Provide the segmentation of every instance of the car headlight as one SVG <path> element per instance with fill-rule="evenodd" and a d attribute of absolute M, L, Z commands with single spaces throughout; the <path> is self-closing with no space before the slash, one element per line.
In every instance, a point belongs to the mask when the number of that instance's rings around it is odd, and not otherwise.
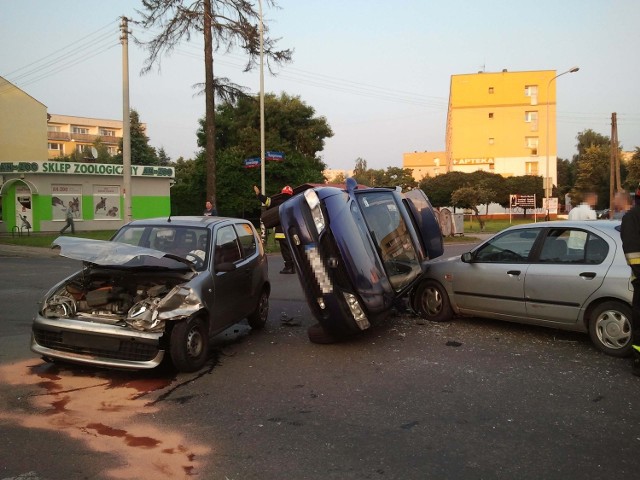
<path fill-rule="evenodd" d="M 365 314 L 356 297 L 352 293 L 343 292 L 344 297 L 353 317 L 357 324 L 360 329 L 364 330 L 370 327 L 370 324 Z"/>
<path fill-rule="evenodd" d="M 323 213 L 320 205 L 320 201 L 315 191 L 310 189 L 304 191 L 304 196 L 310 210 L 314 224 L 318 233 L 319 234 L 323 232 L 326 225 Z"/>

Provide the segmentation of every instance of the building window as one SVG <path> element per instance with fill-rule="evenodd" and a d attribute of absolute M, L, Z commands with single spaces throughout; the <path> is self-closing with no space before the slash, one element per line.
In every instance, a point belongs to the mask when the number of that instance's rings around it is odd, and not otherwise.
<path fill-rule="evenodd" d="M 71 128 L 72 133 L 79 134 L 89 134 L 89 129 L 84 127 L 72 126 L 72 130 Z"/>
<path fill-rule="evenodd" d="M 530 101 L 531 105 L 537 105 L 538 103 L 538 86 L 536 85 L 528 85 L 526 86 L 525 87 L 525 96 L 526 96 L 530 97 Z"/>
<path fill-rule="evenodd" d="M 493 117 L 494 119 L 494 115 L 493 112 L 489 112 L 491 113 L 488 113 L 488 118 L 492 119 Z"/>
<path fill-rule="evenodd" d="M 91 145 L 87 144 L 76 144 L 76 151 L 82 153 L 91 153 Z"/>
<path fill-rule="evenodd" d="M 494 87 L 489 87 L 488 89 L 488 93 L 491 94 L 495 93 L 494 92 Z"/>
<path fill-rule="evenodd" d="M 51 132 L 59 132 L 61 131 L 61 127 L 58 125 L 48 125 L 47 128 L 48 131 Z"/>
<path fill-rule="evenodd" d="M 538 137 L 525 137 L 525 147 L 529 149 L 531 153 L 529 153 L 533 156 L 537 156 L 538 154 L 538 145 L 539 141 Z"/>
<path fill-rule="evenodd" d="M 531 131 L 538 131 L 538 112 L 536 111 L 529 111 L 525 112 L 525 122 L 531 124 Z"/>
<path fill-rule="evenodd" d="M 537 161 L 535 162 L 527 162 L 525 163 L 525 167 L 526 175 L 532 175 L 537 176 L 538 174 L 538 163 Z"/>
<path fill-rule="evenodd" d="M 489 145 L 493 145 L 495 140 L 493 139 L 495 138 L 490 137 L 488 140 Z"/>
<path fill-rule="evenodd" d="M 100 128 L 99 130 L 99 134 L 100 136 L 111 137 L 115 137 L 115 131 L 113 130 L 106 129 Z"/>
<path fill-rule="evenodd" d="M 62 152 L 63 150 L 63 144 L 59 143 L 48 143 L 48 149 Z"/>
<path fill-rule="evenodd" d="M 107 146 L 107 151 L 109 155 L 113 156 L 117 154 L 118 152 L 118 148 L 114 146 Z"/>

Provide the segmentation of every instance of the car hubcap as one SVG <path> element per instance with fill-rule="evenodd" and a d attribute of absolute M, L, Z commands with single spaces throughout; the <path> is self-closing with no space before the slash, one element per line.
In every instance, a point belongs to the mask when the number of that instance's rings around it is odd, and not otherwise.
<path fill-rule="evenodd" d="M 631 335 L 631 328 L 629 319 L 618 311 L 607 310 L 601 313 L 596 321 L 596 330 L 598 338 L 603 344 L 610 348 L 622 348 L 630 341 Z"/>
<path fill-rule="evenodd" d="M 423 303 L 425 312 L 427 315 L 432 316 L 437 315 L 441 311 L 442 307 L 442 297 L 438 289 L 434 288 L 427 288 L 425 291 L 424 299 Z"/>
<path fill-rule="evenodd" d="M 203 348 L 202 337 L 198 329 L 191 329 L 187 337 L 187 352 L 190 357 L 198 357 L 202 352 Z"/>

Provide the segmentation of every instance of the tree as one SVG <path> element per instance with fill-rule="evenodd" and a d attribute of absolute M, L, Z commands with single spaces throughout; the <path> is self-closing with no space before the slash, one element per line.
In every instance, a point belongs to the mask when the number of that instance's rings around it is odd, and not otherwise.
<path fill-rule="evenodd" d="M 284 161 L 267 161 L 265 171 L 268 196 L 278 193 L 284 185 L 296 186 L 305 183 L 324 183 L 323 171 L 326 167 L 318 155 L 324 147 L 325 139 L 334 135 L 325 118 L 316 116 L 315 110 L 297 97 L 270 94 L 265 96 L 265 138 L 269 150 L 284 152 Z M 216 115 L 217 167 L 219 181 L 217 185 L 217 206 L 219 214 L 255 219 L 259 217 L 260 204 L 256 201 L 252 186 L 260 184 L 260 170 L 256 168 L 245 168 L 244 159 L 259 156 L 259 103 L 257 98 L 245 96 L 232 103 L 226 102 L 218 105 Z M 206 159 L 204 150 L 196 157 L 190 171 L 185 168 L 176 169 L 176 177 L 187 171 L 192 178 L 181 180 L 172 188 L 172 197 L 177 197 L 174 203 L 183 213 L 199 213 L 206 198 Z M 206 147 L 205 120 L 202 118 L 198 138 L 199 147 Z"/>
<path fill-rule="evenodd" d="M 158 159 L 156 151 L 154 147 L 150 146 L 148 137 L 145 129 L 140 121 L 139 113 L 135 110 L 131 108 L 130 113 L 130 130 L 131 152 L 131 165 L 158 165 Z M 122 153 L 123 147 L 121 139 L 119 146 L 119 153 L 113 157 L 114 163 L 123 164 Z"/>
<path fill-rule="evenodd" d="M 432 177 L 426 177 L 419 183 L 419 187 L 426 193 L 434 207 L 443 207 L 452 206 L 451 196 L 452 192 L 464 186 L 467 181 L 467 174 L 462 172 L 454 171 Z"/>
<path fill-rule="evenodd" d="M 213 66 L 214 51 L 222 50 L 226 51 L 238 46 L 249 56 L 244 71 L 252 70 L 260 56 L 260 39 L 263 38 L 262 52 L 264 57 L 277 63 L 288 62 L 291 58 L 291 50 L 275 50 L 276 41 L 264 35 L 269 29 L 261 21 L 261 14 L 254 9 L 254 4 L 245 0 L 142 0 L 143 11 L 137 11 L 141 18 L 139 23 L 146 28 L 159 28 L 160 32 L 148 42 L 135 41 L 147 47 L 149 54 L 142 72 L 147 72 L 157 63 L 159 67 L 161 55 L 172 51 L 182 40 L 189 41 L 194 34 L 202 34 L 204 39 L 204 53 L 205 75 L 204 89 L 205 99 L 205 119 L 206 197 L 216 205 L 216 162 L 215 101 L 216 97 L 224 101 L 232 101 L 243 95 L 243 88 L 222 77 L 214 77 Z M 276 6 L 274 0 L 266 0 L 267 5 Z"/>
<path fill-rule="evenodd" d="M 160 147 L 157 151 L 157 164 L 161 166 L 167 166 L 171 165 L 171 159 L 167 154 L 163 147 Z"/>
<path fill-rule="evenodd" d="M 465 186 L 454 191 L 451 195 L 451 202 L 454 207 L 464 208 L 473 210 L 475 216 L 479 223 L 481 231 L 484 231 L 485 223 L 484 219 L 480 216 L 478 206 L 481 205 L 491 203 L 493 198 L 495 197 L 495 192 L 480 186 Z"/>
<path fill-rule="evenodd" d="M 579 162 L 576 167 L 576 180 L 573 188 L 570 193 L 573 206 L 576 205 L 582 201 L 585 194 L 589 192 L 594 192 L 598 198 L 596 209 L 601 209 L 609 205 L 610 165 L 610 161 L 609 146 L 592 144 L 579 156 Z"/>
<path fill-rule="evenodd" d="M 627 166 L 628 173 L 626 179 L 623 183 L 624 187 L 628 190 L 635 191 L 640 183 L 640 147 L 636 147 L 635 151 L 630 160 Z"/>

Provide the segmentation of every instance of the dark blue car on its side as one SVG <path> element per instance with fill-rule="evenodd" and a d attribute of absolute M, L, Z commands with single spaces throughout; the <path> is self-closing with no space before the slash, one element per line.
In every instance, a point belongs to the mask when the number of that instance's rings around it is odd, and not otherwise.
<path fill-rule="evenodd" d="M 347 338 L 365 330 L 388 314 L 399 298 L 410 296 L 425 270 L 427 261 L 443 254 L 442 234 L 434 211 L 425 193 L 418 189 L 403 193 L 397 188 L 359 188 L 354 179 L 347 179 L 347 189 L 325 186 L 304 189 L 279 206 L 279 218 L 292 251 L 298 275 L 310 308 L 318 322 L 308 331 L 311 342 L 326 343 Z"/>

